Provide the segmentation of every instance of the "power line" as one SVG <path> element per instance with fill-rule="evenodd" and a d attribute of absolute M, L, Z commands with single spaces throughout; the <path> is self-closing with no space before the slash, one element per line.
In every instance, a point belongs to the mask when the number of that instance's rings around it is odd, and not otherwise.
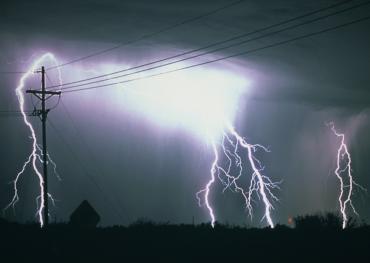
<path fill-rule="evenodd" d="M 87 144 L 84 138 L 84 137 L 78 128 L 75 121 L 74 120 L 66 105 L 64 104 L 62 100 L 61 101 L 62 107 L 66 113 L 67 116 L 72 124 L 73 127 L 80 141 L 89 154 L 90 158 L 91 159 L 93 163 L 98 163 L 92 150 L 88 143 Z M 97 166 L 98 169 L 100 174 L 104 174 L 103 170 L 99 167 L 101 166 Z M 114 198 L 114 199 L 120 206 L 122 209 L 122 206 L 120 202 L 117 198 Z"/>
<path fill-rule="evenodd" d="M 18 110 L 1 110 L 0 113 L 1 116 L 7 116 L 5 115 L 14 116 L 18 116 L 18 114 L 21 118 L 23 116 L 22 111 Z M 33 111 L 24 111 L 25 114 L 28 115 L 33 113 Z"/>
<path fill-rule="evenodd" d="M 0 74 L 24 74 L 28 72 L 16 71 L 0 71 Z"/>
<path fill-rule="evenodd" d="M 122 75 L 109 78 L 109 79 L 98 80 L 86 83 L 71 86 L 62 88 L 65 90 L 72 89 L 78 87 L 94 84 L 102 82 L 111 81 L 111 80 L 121 78 L 156 69 L 164 67 L 192 59 L 204 56 L 210 54 L 233 47 L 241 45 L 273 35 L 306 25 L 338 14 L 365 5 L 361 4 L 342 10 L 326 15 L 310 20 L 278 30 L 250 39 L 244 40 L 224 47 L 218 48 L 213 50 L 188 57 L 156 66 L 140 70 Z M 364 4 L 369 4 L 370 2 L 369 0 Z"/>
<path fill-rule="evenodd" d="M 240 45 L 266 37 L 275 34 L 297 27 L 324 19 L 328 17 L 336 15 L 364 5 L 369 3 L 369 1 L 323 16 L 295 25 L 254 38 L 235 43 L 231 45 L 226 46 L 219 48 L 206 52 L 171 62 L 146 69 L 142 71 L 136 71 L 128 74 L 117 76 L 112 78 L 71 86 L 73 87 L 66 87 L 66 86 L 104 77 L 105 77 L 144 67 L 162 62 L 193 53 L 230 42 L 239 39 L 277 27 L 315 14 L 330 9 L 334 8 L 339 6 L 354 1 L 352 0 L 347 0 L 332 5 L 309 12 L 302 15 L 298 16 L 264 27 L 226 39 L 225 40 L 210 44 L 203 47 L 184 52 L 165 58 L 140 65 L 117 71 L 93 77 L 71 82 L 60 85 L 56 85 L 49 87 L 49 89 L 63 86 L 64 89 L 72 88 L 101 82 L 108 81 L 133 74 L 166 66 L 177 63 L 183 61 L 195 58 Z"/>
<path fill-rule="evenodd" d="M 94 156 L 93 151 L 92 151 L 90 146 L 86 142 L 84 139 L 84 135 L 83 137 L 82 134 L 79 130 L 71 114 L 66 106 L 63 102 L 62 100 L 60 101 L 63 109 L 65 110 L 67 118 L 69 119 L 74 129 L 77 136 L 78 136 L 79 140 L 83 145 L 89 154 L 91 161 L 96 164 L 98 163 L 95 157 Z M 97 166 L 98 172 L 102 175 L 104 176 L 104 173 L 100 166 Z M 113 198 L 115 202 L 119 204 L 119 207 L 124 207 L 120 204 L 122 203 L 116 198 Z M 121 219 L 123 218 L 120 212 Z"/>
<path fill-rule="evenodd" d="M 114 207 L 109 201 L 109 200 L 106 195 L 93 176 L 88 172 L 86 168 L 82 163 L 80 159 L 68 142 L 65 139 L 61 133 L 49 119 L 48 122 L 50 125 L 54 130 L 62 142 L 74 157 L 74 159 L 83 171 L 84 176 L 87 178 L 91 181 L 101 194 L 105 202 L 108 203 L 111 208 L 122 221 L 123 221 L 123 217 Z"/>
<path fill-rule="evenodd" d="M 0 117 L 3 118 L 20 117 L 24 117 L 23 116 L 22 114 L 0 114 Z"/>
<path fill-rule="evenodd" d="M 92 150 L 88 143 L 87 144 L 78 128 L 75 121 L 74 120 L 71 113 L 70 113 L 68 109 L 65 105 L 61 99 L 61 104 L 66 113 L 67 116 L 72 124 L 73 127 L 80 141 L 83 145 L 86 150 L 88 151 L 91 161 L 96 164 L 99 162 L 97 162 Z M 121 208 L 123 207 L 121 203 L 118 198 L 112 198 L 114 199 L 116 203 L 118 203 Z M 97 166 L 98 172 L 103 175 L 104 173 L 100 166 Z"/>
<path fill-rule="evenodd" d="M 56 108 L 59 104 L 61 99 L 61 94 L 59 94 L 57 102 L 54 106 L 49 109 L 52 110 Z M 46 71 L 45 74 L 49 82 L 53 85 L 54 85 L 54 84 L 50 77 L 48 75 Z"/>
<path fill-rule="evenodd" d="M 0 113 L 20 113 L 23 111 L 17 110 L 0 110 Z"/>
<path fill-rule="evenodd" d="M 233 2 L 217 8 L 200 15 L 193 17 L 163 28 L 153 32 L 149 33 L 137 38 L 117 45 L 110 48 L 104 49 L 90 54 L 85 56 L 80 57 L 62 64 L 47 68 L 47 70 L 51 70 L 69 65 L 74 63 L 94 57 L 117 49 L 137 42 L 163 33 L 186 24 L 196 21 L 224 10 L 239 4 L 247 0 L 239 0 Z"/>
<path fill-rule="evenodd" d="M 279 46 L 292 42 L 303 39 L 318 35 L 339 29 L 348 26 L 365 21 L 370 19 L 370 16 L 369 16 L 354 20 L 350 22 L 345 23 L 318 31 L 310 33 L 296 37 L 257 48 L 241 52 L 227 56 L 222 57 L 217 59 L 211 60 L 204 62 L 191 65 L 184 67 L 155 74 L 145 76 L 127 80 L 101 85 L 96 86 L 63 91 L 64 93 L 68 93 L 86 90 L 94 89 L 126 83 L 153 77 L 171 73 L 180 71 L 200 66 L 225 60 L 232 58 L 249 54 L 259 51 Z"/>
<path fill-rule="evenodd" d="M 3 118 L 8 118 L 17 117 L 21 118 L 24 116 L 20 113 L 8 113 L 6 114 L 0 113 L 0 117 Z"/>

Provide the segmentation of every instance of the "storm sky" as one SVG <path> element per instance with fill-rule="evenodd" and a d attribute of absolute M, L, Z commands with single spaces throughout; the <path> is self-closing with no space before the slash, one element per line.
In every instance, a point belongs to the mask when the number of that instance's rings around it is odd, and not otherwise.
<path fill-rule="evenodd" d="M 368 136 L 370 96 L 370 22 L 367 20 L 350 26 L 276 47 L 187 70 L 184 76 L 195 79 L 200 99 L 206 106 L 208 97 L 203 97 L 201 89 L 218 81 L 203 72 L 220 72 L 230 76 L 230 90 L 239 84 L 243 90 L 233 102 L 233 123 L 238 131 L 252 143 L 259 143 L 269 147 L 272 152 L 257 154 L 266 167 L 264 172 L 276 181 L 282 180 L 281 190 L 275 193 L 280 199 L 272 213 L 275 223 L 287 223 L 287 217 L 322 211 L 338 211 L 338 181 L 334 174 L 336 150 L 339 142 L 324 123 L 334 121 L 338 130 L 345 133 L 353 161 L 353 172 L 356 182 L 370 190 L 368 157 L 370 153 L 370 140 Z M 156 104 L 145 110 L 135 108 L 130 97 L 125 96 L 125 88 L 134 89 L 141 85 L 157 87 L 162 84 L 157 78 L 94 90 L 65 94 L 49 115 L 48 132 L 48 149 L 62 178 L 61 183 L 50 173 L 50 189 L 57 201 L 51 212 L 52 220 L 68 220 L 69 214 L 86 198 L 101 215 L 103 225 L 128 224 L 140 218 L 146 218 L 156 221 L 176 223 L 209 222 L 207 210 L 198 206 L 195 194 L 207 182 L 213 155 L 209 142 L 187 127 L 187 119 L 172 125 L 165 124 L 156 117 Z M 205 13 L 227 4 L 227 0 L 196 0 L 75 1 L 2 1 L 0 5 L 0 72 L 26 71 L 35 59 L 46 52 L 51 52 L 62 63 L 132 40 Z M 207 45 L 330 5 L 339 1 L 248 0 L 214 14 L 98 56 L 62 67 L 61 72 L 65 82 L 86 78 L 141 64 Z M 1 155 L 0 164 L 0 206 L 5 207 L 12 197 L 11 182 L 32 149 L 28 131 L 21 118 L 0 116 Z M 370 15 L 370 4 L 311 24 L 186 62 L 182 65 L 197 63 L 260 47 Z M 212 192 L 211 201 L 215 209 L 218 221 L 226 223 L 265 226 L 261 221 L 263 206 L 257 202 L 253 222 L 249 219 L 239 195 L 228 191 L 222 194 L 222 186 L 218 183 Z M 38 190 L 36 178 L 29 168 L 20 183 L 20 200 L 14 212 L 6 211 L 5 218 L 22 222 L 35 220 L 35 198 Z M 19 110 L 15 91 L 21 74 L 0 74 L 0 110 Z M 369 194 L 357 189 L 353 200 L 361 219 L 370 221 Z M 38 88 L 40 76 L 36 75 L 26 85 L 30 88 Z M 49 73 L 47 83 L 58 83 L 57 71 Z M 36 100 L 26 96 L 27 109 L 31 111 Z M 41 122 L 33 117 L 32 122 L 41 136 Z M 337 10 L 362 2 L 353 1 Z M 58 100 L 49 100 L 49 107 L 55 106 Z M 186 98 L 189 105 L 196 102 L 190 98 Z"/>

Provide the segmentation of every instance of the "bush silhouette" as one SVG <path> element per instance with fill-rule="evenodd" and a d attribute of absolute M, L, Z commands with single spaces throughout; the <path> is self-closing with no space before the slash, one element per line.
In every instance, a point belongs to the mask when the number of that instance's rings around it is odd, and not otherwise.
<path fill-rule="evenodd" d="M 334 213 L 327 213 L 323 214 L 320 213 L 312 215 L 299 216 L 294 218 L 295 228 L 298 229 L 315 229 L 319 228 L 334 229 L 340 229 L 342 226 L 342 219 L 338 214 Z M 353 221 L 352 218 L 351 221 Z M 348 226 L 350 226 L 349 223 Z"/>
<path fill-rule="evenodd" d="M 209 223 L 197 224 L 183 224 L 177 225 L 166 222 L 160 223 L 143 218 L 127 226 L 122 226 L 87 228 L 75 227 L 70 224 L 64 223 L 52 224 L 43 230 L 36 224 L 20 224 L 8 222 L 0 218 L 1 248 L 2 258 L 11 258 L 3 262 L 30 262 L 39 261 L 40 248 L 42 244 L 42 256 L 55 262 L 90 262 L 188 262 L 248 262 L 293 262 L 316 262 L 318 258 L 323 262 L 369 262 L 370 254 L 368 247 L 370 243 L 370 227 L 365 225 L 356 225 L 353 219 L 348 220 L 350 228 L 344 232 L 341 228 L 342 220 L 338 214 L 329 213 L 295 217 L 296 228 L 277 224 L 275 228 L 249 228 L 238 226 L 218 224 L 213 229 Z"/>

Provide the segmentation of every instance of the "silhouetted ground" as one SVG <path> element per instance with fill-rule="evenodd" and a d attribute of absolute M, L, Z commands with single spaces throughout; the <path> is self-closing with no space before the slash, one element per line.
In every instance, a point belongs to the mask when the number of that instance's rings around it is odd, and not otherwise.
<path fill-rule="evenodd" d="M 345 230 L 335 227 L 316 225 L 293 228 L 278 226 L 274 229 L 251 229 L 218 225 L 213 229 L 208 225 L 179 225 L 155 224 L 148 222 L 137 223 L 127 227 L 87 228 L 78 228 L 65 224 L 57 224 L 51 225 L 46 229 L 40 229 L 38 225 L 23 225 L 7 222 L 0 219 L 1 262 L 128 262 L 293 262 L 370 262 L 370 226 L 363 226 Z"/>

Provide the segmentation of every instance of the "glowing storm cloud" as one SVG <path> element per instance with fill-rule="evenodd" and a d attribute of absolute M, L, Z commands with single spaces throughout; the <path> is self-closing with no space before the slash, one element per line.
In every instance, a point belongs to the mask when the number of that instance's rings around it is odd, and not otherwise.
<path fill-rule="evenodd" d="M 240 193 L 251 218 L 253 209 L 252 205 L 255 201 L 254 195 L 264 204 L 264 218 L 270 227 L 274 227 L 271 212 L 273 208 L 272 202 L 278 200 L 273 191 L 279 187 L 277 183 L 272 182 L 263 172 L 264 168 L 261 162 L 256 158 L 255 154 L 258 149 L 269 152 L 264 146 L 257 144 L 249 144 L 246 139 L 237 132 L 233 126 L 238 107 L 238 101 L 250 83 L 246 79 L 224 70 L 197 69 L 197 70 L 178 72 L 149 79 L 125 85 L 123 89 L 115 89 L 116 98 L 118 103 L 141 113 L 165 127 L 179 127 L 189 130 L 197 135 L 212 146 L 214 157 L 210 171 L 211 177 L 203 189 L 196 194 L 199 205 L 205 205 L 209 213 L 212 227 L 215 227 L 216 217 L 211 204 L 210 196 L 212 188 L 217 179 L 221 182 L 225 190 Z M 19 178 L 25 171 L 27 165 L 31 163 L 34 171 L 39 179 L 40 193 L 43 192 L 44 183 L 43 178 L 38 168 L 37 162 L 42 160 L 39 153 L 41 149 L 38 143 L 34 128 L 29 121 L 24 110 L 24 100 L 25 82 L 31 75 L 47 59 L 56 60 L 52 54 L 47 53 L 35 61 L 28 72 L 20 78 L 20 83 L 16 90 L 23 119 L 31 134 L 33 150 L 14 180 L 14 196 L 11 202 L 6 208 L 15 205 L 19 199 L 17 185 Z M 44 201 L 41 195 L 36 198 L 37 204 L 37 213 L 41 226 L 43 226 L 43 217 Z M 246 175 L 245 165 L 250 168 L 251 174 L 249 185 L 243 185 L 239 180 Z M 98 66 L 93 69 L 80 71 L 76 74 L 96 73 Z M 56 165 L 48 154 L 49 161 L 54 167 L 55 172 Z M 59 71 L 59 80 L 61 84 L 61 77 Z M 48 192 L 48 196 L 53 201 L 51 196 Z"/>
<path fill-rule="evenodd" d="M 249 85 L 249 81 L 236 75 L 226 71 L 216 70 L 198 69 L 185 72 L 179 72 L 157 77 L 153 79 L 143 80 L 122 89 L 123 95 L 118 97 L 124 100 L 124 104 L 129 107 L 144 114 L 156 122 L 166 127 L 180 127 L 189 130 L 203 138 L 212 139 L 221 136 L 226 126 L 226 121 L 233 122 L 237 110 L 239 97 Z"/>
<path fill-rule="evenodd" d="M 123 89 L 125 104 L 165 126 L 180 126 L 195 133 L 211 144 L 214 156 L 210 171 L 211 177 L 203 189 L 196 194 L 200 206 L 205 205 L 209 213 L 212 227 L 215 226 L 216 218 L 210 199 L 211 189 L 217 179 L 224 185 L 224 191 L 228 189 L 241 195 L 251 218 L 252 216 L 254 196 L 263 203 L 265 208 L 264 217 L 270 227 L 275 227 L 270 213 L 273 208 L 272 201 L 279 201 L 272 191 L 279 188 L 278 184 L 271 181 L 269 177 L 262 173 L 264 168 L 260 161 L 254 155 L 258 149 L 269 151 L 268 149 L 258 144 L 250 144 L 232 126 L 238 107 L 238 100 L 249 84 L 247 80 L 226 71 L 201 69 L 196 71 L 176 73 L 145 81 Z M 249 187 L 241 185 L 240 180 L 245 174 L 242 152 L 244 152 L 245 159 L 252 171 Z M 224 164 L 223 159 L 227 159 L 227 164 Z"/>

